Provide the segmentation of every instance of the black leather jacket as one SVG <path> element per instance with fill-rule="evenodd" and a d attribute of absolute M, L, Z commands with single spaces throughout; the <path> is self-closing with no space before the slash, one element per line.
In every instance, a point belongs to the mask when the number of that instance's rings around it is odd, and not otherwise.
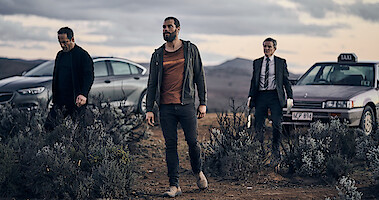
<path fill-rule="evenodd" d="M 195 102 L 195 83 L 197 89 L 200 105 L 206 105 L 207 102 L 205 74 L 199 52 L 195 45 L 188 41 L 182 41 L 183 43 L 185 63 L 184 68 L 184 76 L 182 92 L 181 99 L 181 104 L 183 105 Z M 151 58 L 150 65 L 150 71 L 147 89 L 147 112 L 153 111 L 154 102 L 156 102 L 159 106 L 160 102 L 160 92 L 162 80 L 163 58 L 163 52 L 166 45 L 162 45 L 160 48 L 156 49 Z"/>

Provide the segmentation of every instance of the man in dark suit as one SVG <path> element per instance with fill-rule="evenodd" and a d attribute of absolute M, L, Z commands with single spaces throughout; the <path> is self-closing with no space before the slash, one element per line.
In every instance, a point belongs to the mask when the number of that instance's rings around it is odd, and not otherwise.
<path fill-rule="evenodd" d="M 272 158 L 271 162 L 273 167 L 276 167 L 280 162 L 281 157 L 279 147 L 281 139 L 282 129 L 281 123 L 282 121 L 282 108 L 287 104 L 287 108 L 293 105 L 293 95 L 290 83 L 288 79 L 289 74 L 287 68 L 286 60 L 273 55 L 277 47 L 276 39 L 268 38 L 263 41 L 264 56 L 253 61 L 253 76 L 252 76 L 249 94 L 248 105 L 251 108 L 255 107 L 255 127 L 257 139 L 261 142 L 263 149 L 264 135 L 264 123 L 268 113 L 268 109 L 270 109 L 273 129 L 272 146 Z"/>

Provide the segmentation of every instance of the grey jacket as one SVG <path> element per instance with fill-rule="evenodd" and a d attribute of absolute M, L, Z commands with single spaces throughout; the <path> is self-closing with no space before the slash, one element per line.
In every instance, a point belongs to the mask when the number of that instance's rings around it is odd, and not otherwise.
<path fill-rule="evenodd" d="M 207 96 L 205 76 L 204 70 L 198 49 L 195 45 L 188 41 L 182 41 L 183 43 L 185 64 L 184 67 L 184 75 L 182 92 L 181 97 L 181 104 L 183 105 L 193 103 L 195 102 L 195 83 L 197 89 L 200 105 L 206 105 L 207 101 Z M 156 102 L 159 106 L 160 102 L 160 92 L 162 80 L 163 64 L 163 54 L 165 46 L 163 44 L 160 48 L 156 49 L 151 58 L 150 65 L 150 70 L 147 88 L 147 101 L 146 99 L 147 112 L 153 111 L 154 102 Z"/>

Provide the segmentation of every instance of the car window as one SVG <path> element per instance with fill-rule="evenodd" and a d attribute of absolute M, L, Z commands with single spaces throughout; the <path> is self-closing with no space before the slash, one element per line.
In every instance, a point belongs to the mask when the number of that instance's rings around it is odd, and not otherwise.
<path fill-rule="evenodd" d="M 142 69 L 141 69 L 136 66 L 132 64 L 129 64 L 130 68 L 132 74 L 138 74 L 142 73 Z"/>
<path fill-rule="evenodd" d="M 47 61 L 37 66 L 26 73 L 25 72 L 24 76 L 33 77 L 49 76 L 53 76 L 54 65 L 55 63 L 52 59 L 51 61 Z"/>
<path fill-rule="evenodd" d="M 97 77 L 108 76 L 108 73 L 106 63 L 105 61 L 99 61 L 94 63 L 94 76 Z"/>
<path fill-rule="evenodd" d="M 117 61 L 111 61 L 112 66 L 114 75 L 130 75 L 131 73 L 131 71 L 128 63 Z"/>
<path fill-rule="evenodd" d="M 309 83 L 313 83 L 316 78 L 316 77 L 320 70 L 321 66 L 316 66 L 312 68 L 298 81 L 298 83 L 296 84 L 301 85 L 307 85 Z"/>
<path fill-rule="evenodd" d="M 358 86 L 362 86 L 373 87 L 374 72 L 374 68 L 372 64 L 352 64 L 348 65 L 344 64 L 336 63 L 334 64 L 324 64 L 311 68 L 310 71 L 305 74 L 298 83 L 298 85 L 341 85 Z"/>

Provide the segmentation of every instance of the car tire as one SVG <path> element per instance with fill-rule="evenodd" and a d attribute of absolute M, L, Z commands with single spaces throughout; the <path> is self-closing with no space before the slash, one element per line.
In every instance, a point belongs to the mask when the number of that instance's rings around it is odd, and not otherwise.
<path fill-rule="evenodd" d="M 145 114 L 146 112 L 146 91 L 147 90 L 143 91 L 141 95 L 138 103 L 138 107 L 137 111 L 142 114 Z"/>
<path fill-rule="evenodd" d="M 360 126 L 363 131 L 366 135 L 369 135 L 375 132 L 373 131 L 376 131 L 376 118 L 374 114 L 373 110 L 370 106 L 366 106 L 364 109 L 361 119 L 360 124 Z"/>

